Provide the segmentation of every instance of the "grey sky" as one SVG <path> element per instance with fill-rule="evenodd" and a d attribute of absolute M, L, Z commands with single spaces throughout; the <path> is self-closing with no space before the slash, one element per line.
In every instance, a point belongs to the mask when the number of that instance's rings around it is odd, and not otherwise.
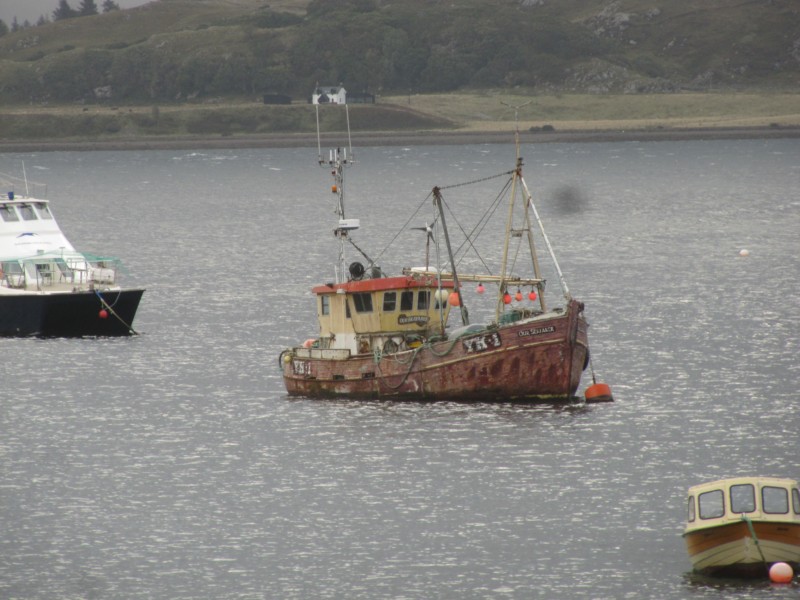
<path fill-rule="evenodd" d="M 17 21 L 21 24 L 26 20 L 33 24 L 35 24 L 41 15 L 45 15 L 49 18 L 52 18 L 52 14 L 59 4 L 59 0 L 0 0 L 0 19 L 10 26 L 15 16 L 17 17 Z M 115 0 L 118 5 L 122 8 L 130 8 L 148 3 L 153 0 Z M 68 4 L 75 9 L 80 6 L 81 0 L 68 0 Z M 102 4 L 103 0 L 95 0 L 98 10 L 102 12 Z"/>

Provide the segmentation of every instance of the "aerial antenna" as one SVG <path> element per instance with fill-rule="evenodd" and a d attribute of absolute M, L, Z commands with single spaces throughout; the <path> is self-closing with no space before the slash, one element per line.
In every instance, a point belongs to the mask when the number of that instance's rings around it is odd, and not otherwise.
<path fill-rule="evenodd" d="M 500 103 L 514 110 L 515 138 L 517 153 L 517 158 L 520 159 L 519 148 L 519 126 L 518 115 L 519 109 L 532 103 L 534 100 L 530 100 L 521 104 L 513 105 L 506 103 L 501 100 Z"/>
<path fill-rule="evenodd" d="M 26 173 L 24 160 L 23 159 L 22 164 L 23 176 L 25 184 L 26 194 L 26 196 L 30 197 L 30 193 L 29 190 L 27 177 Z"/>
<path fill-rule="evenodd" d="M 518 115 L 519 109 L 532 103 L 534 100 L 530 100 L 524 103 L 516 105 L 512 105 L 502 101 L 500 103 L 514 110 L 514 116 L 515 128 L 518 132 Z"/>

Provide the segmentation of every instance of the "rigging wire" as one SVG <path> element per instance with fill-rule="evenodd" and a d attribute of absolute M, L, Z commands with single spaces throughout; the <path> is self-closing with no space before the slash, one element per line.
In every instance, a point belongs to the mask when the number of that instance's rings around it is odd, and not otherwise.
<path fill-rule="evenodd" d="M 492 204 L 473 229 L 470 237 L 458 221 L 451 209 L 447 207 L 459 228 L 466 238 L 458 248 L 456 254 L 462 251 L 465 244 L 469 243 L 488 272 L 492 272 L 471 242 L 485 229 L 491 216 L 499 205 L 502 198 L 511 183 L 510 178 Z M 429 192 L 408 219 L 375 258 L 375 262 L 379 261 L 396 240 L 406 230 L 425 204 L 432 198 L 434 192 Z M 439 187 L 440 191 L 473 185 L 506 176 L 513 175 L 516 171 L 512 170 L 469 181 Z M 462 255 L 458 262 L 464 259 Z"/>

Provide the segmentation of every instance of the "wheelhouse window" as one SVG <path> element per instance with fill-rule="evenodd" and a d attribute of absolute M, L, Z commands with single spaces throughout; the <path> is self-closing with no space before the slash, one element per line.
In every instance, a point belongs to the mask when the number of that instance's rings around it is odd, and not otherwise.
<path fill-rule="evenodd" d="M 369 293 L 357 293 L 353 295 L 354 306 L 357 313 L 367 313 L 373 311 L 372 299 L 372 295 Z"/>
<path fill-rule="evenodd" d="M 734 513 L 747 513 L 754 512 L 756 508 L 755 495 L 755 490 L 752 484 L 731 485 L 730 492 L 731 511 Z"/>
<path fill-rule="evenodd" d="M 774 514 L 785 514 L 789 512 L 788 495 L 787 489 L 769 486 L 762 487 L 762 503 L 764 512 Z"/>
<path fill-rule="evenodd" d="M 38 213 L 40 218 L 44 220 L 48 220 L 52 219 L 52 215 L 47 204 L 43 203 L 36 203 L 36 209 Z"/>
<path fill-rule="evenodd" d="M 794 513 L 800 515 L 800 490 L 794 488 L 792 491 L 792 497 Z"/>
<path fill-rule="evenodd" d="M 21 215 L 23 220 L 28 221 L 37 220 L 38 218 L 32 206 L 28 204 L 19 205 L 19 211 Z"/>
<path fill-rule="evenodd" d="M 12 222 L 19 221 L 19 217 L 17 213 L 13 207 L 8 205 L 2 205 L 0 208 L 0 217 L 6 222 Z"/>
<path fill-rule="evenodd" d="M 383 312 L 392 312 L 396 310 L 397 300 L 396 296 L 396 292 L 392 291 L 393 292 L 385 292 L 383 296 Z"/>
<path fill-rule="evenodd" d="M 724 496 L 722 490 L 714 490 L 709 492 L 701 493 L 698 498 L 699 506 L 699 515 L 701 519 L 709 519 L 722 517 L 724 514 Z"/>
<path fill-rule="evenodd" d="M 321 315 L 330 315 L 330 299 L 328 295 L 322 294 L 320 297 L 320 311 Z"/>
<path fill-rule="evenodd" d="M 401 294 L 401 303 L 400 310 L 404 311 L 408 311 L 413 310 L 413 291 L 403 291 Z"/>
<path fill-rule="evenodd" d="M 688 499 L 687 515 L 688 522 L 694 522 L 696 517 L 695 508 L 694 497 L 690 496 Z"/>
<path fill-rule="evenodd" d="M 417 305 L 417 309 L 421 311 L 427 311 L 430 304 L 430 291 L 423 290 L 418 292 Z"/>

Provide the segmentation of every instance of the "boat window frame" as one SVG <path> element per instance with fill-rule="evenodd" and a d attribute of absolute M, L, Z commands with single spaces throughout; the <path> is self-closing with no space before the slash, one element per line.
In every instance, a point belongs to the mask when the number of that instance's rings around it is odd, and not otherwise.
<path fill-rule="evenodd" d="M 430 306 L 431 294 L 430 290 L 419 290 L 417 294 L 417 311 L 428 311 Z"/>
<path fill-rule="evenodd" d="M 395 312 L 397 309 L 397 295 L 396 291 L 386 291 L 383 295 L 383 301 L 382 308 L 383 312 Z"/>
<path fill-rule="evenodd" d="M 43 220 L 52 220 L 53 218 L 52 213 L 51 213 L 47 204 L 42 202 L 39 202 L 34 204 L 36 211 L 39 215 L 39 218 Z"/>
<path fill-rule="evenodd" d="M 353 306 L 357 314 L 365 314 L 374 312 L 372 298 L 372 293 L 368 292 L 357 292 L 352 294 L 353 300 Z"/>
<path fill-rule="evenodd" d="M 739 514 L 751 513 L 756 511 L 756 493 L 755 486 L 750 483 L 739 484 L 731 485 L 729 492 L 730 510 L 732 513 Z M 746 487 L 750 492 L 749 504 L 742 510 L 738 510 L 741 500 L 734 497 L 734 489 L 740 489 L 744 490 Z"/>
<path fill-rule="evenodd" d="M 18 205 L 18 211 L 23 221 L 31 221 L 40 220 L 32 204 L 26 203 Z"/>
<path fill-rule="evenodd" d="M 800 515 L 800 489 L 796 488 L 792 488 L 792 501 L 794 513 L 797 515 Z"/>
<path fill-rule="evenodd" d="M 688 498 L 687 515 L 687 522 L 691 523 L 696 520 L 696 508 L 694 500 L 694 496 L 690 495 Z"/>
<path fill-rule="evenodd" d="M 720 518 L 724 516 L 726 511 L 725 502 L 725 495 L 722 489 L 716 489 L 703 492 L 698 495 L 698 513 L 701 520 L 708 520 Z M 719 498 L 719 511 L 709 512 L 704 511 L 704 498 L 708 498 L 709 502 L 712 495 Z M 717 508 L 716 506 L 708 508 Z"/>
<path fill-rule="evenodd" d="M 401 292 L 400 305 L 400 311 L 412 311 L 413 309 L 414 295 L 413 290 L 405 290 Z"/>
<path fill-rule="evenodd" d="M 320 315 L 326 316 L 330 314 L 330 297 L 326 294 L 320 294 Z"/>
<path fill-rule="evenodd" d="M 4 204 L 0 206 L 0 218 L 5 222 L 19 222 L 20 218 L 18 213 L 12 205 Z"/>
<path fill-rule="evenodd" d="M 783 487 L 764 485 L 761 490 L 762 511 L 767 514 L 789 514 L 789 497 L 788 490 Z M 764 492 L 769 491 L 778 491 L 783 492 L 782 501 L 786 502 L 781 506 L 785 506 L 785 510 L 772 510 L 772 505 L 771 504 L 768 510 L 768 502 Z M 774 500 L 770 499 L 770 503 Z"/>

